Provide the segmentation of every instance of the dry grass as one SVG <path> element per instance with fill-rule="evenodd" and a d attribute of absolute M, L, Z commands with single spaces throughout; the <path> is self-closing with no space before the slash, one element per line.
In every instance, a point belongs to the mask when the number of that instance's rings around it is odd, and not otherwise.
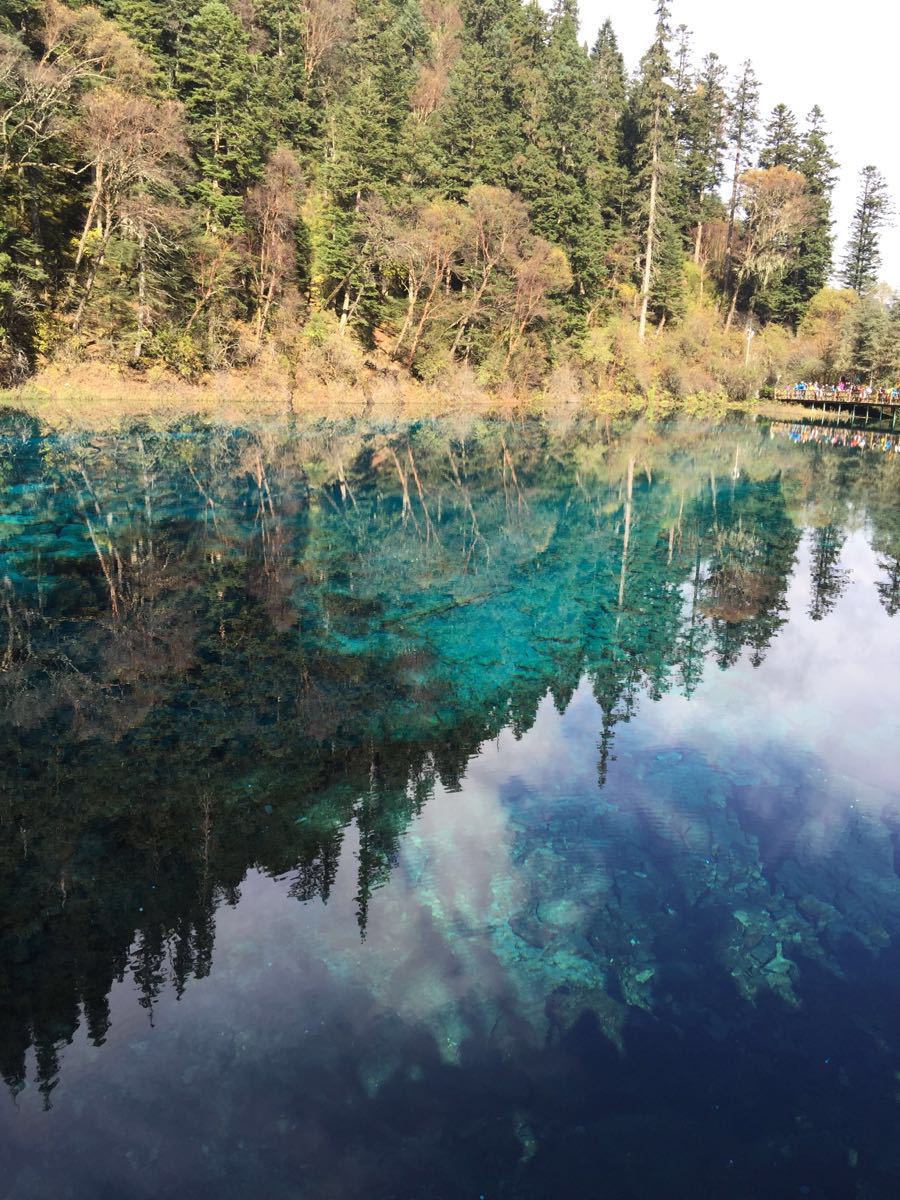
<path fill-rule="evenodd" d="M 390 364 L 370 360 L 351 374 L 337 376 L 303 367 L 292 373 L 271 363 L 240 371 L 216 373 L 195 384 L 159 371 L 143 373 L 100 363 L 53 364 L 44 368 L 26 384 L 0 394 L 0 403 L 32 414 L 52 428 L 113 428 L 135 419 L 163 425 L 189 415 L 224 423 L 261 424 L 293 415 L 310 420 L 360 419 L 405 422 L 431 418 L 494 416 L 508 419 L 524 415 L 571 418 L 580 411 L 610 417 L 645 415 L 659 421 L 678 412 L 702 416 L 721 415 L 725 410 L 747 406 L 730 403 L 721 396 L 692 396 L 678 399 L 653 392 L 645 395 L 587 388 L 565 370 L 557 373 L 543 390 L 523 394 L 510 387 L 487 391 L 466 366 L 457 367 L 426 385 Z"/>

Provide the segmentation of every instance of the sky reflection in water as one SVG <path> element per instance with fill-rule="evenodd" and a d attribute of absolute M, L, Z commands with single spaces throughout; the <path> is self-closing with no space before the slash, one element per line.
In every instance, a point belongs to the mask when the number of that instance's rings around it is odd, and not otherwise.
<path fill-rule="evenodd" d="M 10 582 L 5 630 L 0 1046 L 10 1095 L 0 1114 L 4 1197 L 525 1197 L 895 1197 L 900 1181 L 897 1117 L 900 963 L 897 617 L 892 582 L 900 556 L 896 463 L 771 442 L 754 427 L 659 438 L 632 432 L 606 447 L 604 431 L 483 430 L 466 444 L 445 431 L 266 436 L 211 433 L 56 444 L 14 424 L 0 544 Z M 102 568 L 122 561 L 117 584 Z"/>

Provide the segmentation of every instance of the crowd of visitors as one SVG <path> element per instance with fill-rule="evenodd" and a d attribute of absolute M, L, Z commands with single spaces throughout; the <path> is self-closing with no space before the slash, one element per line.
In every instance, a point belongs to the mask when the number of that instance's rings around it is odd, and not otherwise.
<path fill-rule="evenodd" d="M 855 383 L 842 379 L 835 384 L 801 381 L 794 385 L 793 392 L 798 400 L 812 399 L 816 400 L 845 398 L 852 401 L 890 404 L 900 402 L 900 384 L 889 388 L 883 385 L 876 388 L 871 384 Z"/>
<path fill-rule="evenodd" d="M 880 433 L 849 428 L 831 428 L 823 426 L 809 426 L 786 422 L 773 422 L 770 428 L 770 437 L 786 436 L 795 443 L 816 443 L 889 453 L 900 453 L 900 434 L 890 433 Z"/>

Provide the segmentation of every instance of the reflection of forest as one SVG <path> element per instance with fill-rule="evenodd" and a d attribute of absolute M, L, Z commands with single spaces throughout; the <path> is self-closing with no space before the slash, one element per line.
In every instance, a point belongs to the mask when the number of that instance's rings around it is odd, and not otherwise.
<path fill-rule="evenodd" d="M 215 908 L 234 901 L 248 868 L 293 876 L 292 895 L 328 898 L 346 828 L 359 832 L 358 920 L 364 934 L 371 896 L 395 863 L 401 836 L 438 778 L 452 788 L 479 746 L 508 725 L 525 732 L 548 690 L 561 711 L 586 675 L 603 710 L 598 776 L 604 780 L 617 724 L 633 715 L 638 695 L 696 689 L 707 661 L 728 668 L 746 651 L 757 664 L 785 621 L 786 593 L 804 523 L 813 526 L 812 618 L 826 618 L 845 584 L 839 553 L 847 528 L 867 520 L 884 569 L 878 593 L 890 614 L 900 608 L 900 523 L 895 512 L 897 465 L 771 442 L 752 429 L 624 433 L 612 440 L 600 429 L 475 426 L 463 437 L 433 425 L 400 434 L 289 429 L 259 435 L 218 428 L 143 429 L 117 435 L 42 439 L 23 417 L 5 417 L 0 475 L 0 796 L 0 1067 L 11 1088 L 21 1086 L 30 1045 L 47 1095 L 57 1074 L 57 1050 L 84 1019 L 95 1042 L 106 1036 L 110 985 L 130 971 L 150 1007 L 161 988 L 209 972 Z"/>

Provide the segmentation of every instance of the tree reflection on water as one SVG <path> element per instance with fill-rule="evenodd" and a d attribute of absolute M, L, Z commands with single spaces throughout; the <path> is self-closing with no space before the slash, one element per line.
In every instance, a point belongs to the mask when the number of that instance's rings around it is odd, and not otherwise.
<path fill-rule="evenodd" d="M 378 892 L 403 862 L 413 871 L 408 830 L 435 792 L 453 793 L 486 742 L 527 735 L 548 697 L 559 714 L 587 687 L 599 710 L 593 777 L 606 785 L 621 729 L 645 698 L 696 694 L 710 665 L 761 664 L 789 617 L 788 594 L 806 529 L 810 543 L 810 619 L 826 623 L 849 582 L 840 554 L 847 535 L 862 528 L 880 560 L 877 593 L 888 615 L 900 609 L 897 463 L 775 441 L 756 427 L 641 429 L 475 424 L 463 431 L 430 424 L 389 431 L 327 427 L 247 430 L 187 423 L 168 429 L 46 436 L 24 416 L 5 414 L 0 472 L 0 747 L 0 1068 L 13 1092 L 24 1087 L 29 1048 L 47 1105 L 59 1076 L 61 1050 L 83 1023 L 97 1046 L 109 1035 L 112 984 L 130 975 L 145 1007 L 211 972 L 217 911 L 236 903 L 248 871 L 285 879 L 289 896 L 328 901 L 348 834 L 355 840 L 355 918 L 365 939 Z M 564 1042 L 585 1012 L 622 1048 L 634 1016 L 688 1003 L 674 967 L 662 990 L 660 958 L 673 912 L 703 910 L 706 936 L 721 926 L 725 894 L 746 920 L 729 961 L 746 1004 L 765 986 L 791 1004 L 797 977 L 777 914 L 762 928 L 767 790 L 780 796 L 793 767 L 741 783 L 739 766 L 719 773 L 697 755 L 666 748 L 619 773 L 616 798 L 632 824 L 617 845 L 630 892 L 588 852 L 584 872 L 574 847 L 596 838 L 596 796 L 551 810 L 538 798 L 522 797 L 503 862 L 516 861 L 520 892 L 471 903 L 498 926 L 467 969 L 515 961 L 553 1037 Z M 801 952 L 816 959 L 816 932 L 839 923 L 877 949 L 881 916 L 835 915 L 802 879 L 791 918 Z M 471 892 L 448 910 L 433 895 L 430 910 L 457 932 Z M 745 808 L 724 777 L 753 796 Z M 676 861 L 683 851 L 693 857 L 687 876 Z"/>

